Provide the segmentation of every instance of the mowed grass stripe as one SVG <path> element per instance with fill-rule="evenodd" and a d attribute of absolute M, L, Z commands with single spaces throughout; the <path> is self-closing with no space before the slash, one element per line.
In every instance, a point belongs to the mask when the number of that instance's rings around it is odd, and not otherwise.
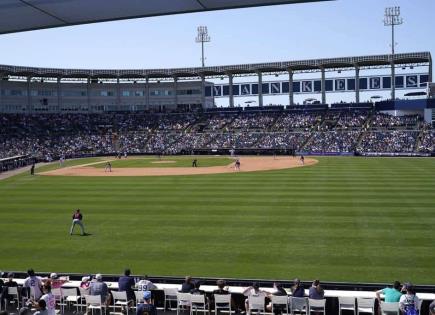
<path fill-rule="evenodd" d="M 349 281 L 390 281 L 394 279 L 405 279 L 420 283 L 435 283 L 432 266 L 435 256 L 432 249 L 435 238 L 431 230 L 435 222 L 433 189 L 435 185 L 434 159 L 409 159 L 319 158 L 320 163 L 310 167 L 287 170 L 250 173 L 163 177 L 107 178 L 52 177 L 22 175 L 0 182 L 0 229 L 7 234 L 7 242 L 1 242 L 2 257 L 0 269 L 25 269 L 31 267 L 41 270 L 81 272 L 120 272 L 126 265 L 139 273 L 170 275 L 184 275 L 286 279 L 298 276 L 304 279 L 320 278 L 324 280 Z M 77 207 L 83 208 L 87 228 L 92 235 L 87 237 L 68 236 L 72 210 Z"/>

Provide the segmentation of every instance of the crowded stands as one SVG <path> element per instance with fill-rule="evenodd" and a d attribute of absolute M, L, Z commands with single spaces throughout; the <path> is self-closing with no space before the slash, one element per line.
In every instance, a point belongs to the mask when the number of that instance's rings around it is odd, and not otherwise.
<path fill-rule="evenodd" d="M 23 155 L 30 155 L 40 160 L 49 161 L 57 159 L 61 156 L 72 157 L 115 154 L 119 152 L 133 154 L 183 154 L 198 150 L 236 149 L 294 150 L 307 153 L 361 153 L 372 152 L 399 153 L 414 152 L 431 153 L 434 149 L 434 132 L 430 125 L 424 124 L 419 115 L 395 116 L 380 112 L 358 109 L 343 110 L 331 109 L 329 110 L 297 110 L 213 112 L 167 113 L 163 114 L 149 113 L 62 114 L 44 114 L 32 115 L 0 114 L 0 158 Z"/>

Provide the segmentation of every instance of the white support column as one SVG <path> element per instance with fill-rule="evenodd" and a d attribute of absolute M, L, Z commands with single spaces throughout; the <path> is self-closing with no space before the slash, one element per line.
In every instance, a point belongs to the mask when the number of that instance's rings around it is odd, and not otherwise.
<path fill-rule="evenodd" d="M 205 75 L 203 74 L 200 75 L 201 79 L 201 99 L 202 107 L 205 108 L 206 108 L 205 95 Z"/>
<path fill-rule="evenodd" d="M 294 105 L 294 99 L 293 82 L 293 71 L 292 69 L 288 69 L 289 79 L 289 105 L 292 106 Z"/>
<path fill-rule="evenodd" d="M 31 76 L 27 77 L 27 112 L 29 113 L 33 111 L 32 106 L 31 89 Z"/>
<path fill-rule="evenodd" d="M 3 97 L 2 93 L 3 87 L 3 81 L 4 73 L 0 73 L 0 112 L 5 112 L 5 108 L 3 108 Z"/>
<path fill-rule="evenodd" d="M 395 64 L 393 59 L 392 58 L 390 63 L 391 65 L 391 99 L 394 100 L 395 100 L 396 96 L 394 95 L 396 95 L 395 91 L 396 87 L 395 74 Z"/>
<path fill-rule="evenodd" d="M 360 103 L 360 87 L 359 83 L 360 79 L 360 69 L 358 65 L 355 65 L 355 99 L 356 103 Z"/>
<path fill-rule="evenodd" d="M 322 103 L 323 105 L 326 104 L 326 93 L 325 74 L 325 70 L 322 66 L 321 69 L 321 91 Z"/>
<path fill-rule="evenodd" d="M 261 108 L 263 105 L 263 100 L 262 83 L 262 72 L 260 71 L 257 72 L 258 78 L 258 104 Z"/>
<path fill-rule="evenodd" d="M 150 95 L 149 82 L 149 78 L 150 77 L 146 76 L 145 91 L 145 106 L 146 110 L 149 110 L 150 108 Z"/>
<path fill-rule="evenodd" d="M 122 110 L 121 109 L 121 95 L 120 78 L 118 77 L 117 76 L 116 89 L 117 96 L 116 101 L 116 106 L 118 111 Z"/>
<path fill-rule="evenodd" d="M 57 80 L 57 104 L 58 110 L 56 111 L 60 112 L 61 107 L 62 103 L 62 92 L 61 81 L 61 77 L 58 77 Z"/>
<path fill-rule="evenodd" d="M 89 76 L 87 79 L 87 104 L 89 111 L 91 108 L 91 79 Z"/>
<path fill-rule="evenodd" d="M 178 92 L 177 94 L 178 86 L 178 79 L 175 75 L 174 80 L 174 98 L 175 108 L 177 107 L 178 103 Z"/>
<path fill-rule="evenodd" d="M 234 107 L 234 103 L 233 86 L 233 75 L 232 73 L 228 73 L 229 83 L 229 105 L 230 107 Z"/>

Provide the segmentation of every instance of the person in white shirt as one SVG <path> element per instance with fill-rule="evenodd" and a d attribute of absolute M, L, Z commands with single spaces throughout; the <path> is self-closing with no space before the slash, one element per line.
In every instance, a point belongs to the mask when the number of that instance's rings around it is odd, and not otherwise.
<path fill-rule="evenodd" d="M 254 282 L 253 285 L 247 288 L 243 291 L 243 294 L 248 297 L 247 298 L 245 301 L 246 314 L 250 315 L 251 313 L 249 307 L 249 297 L 252 296 L 262 297 L 265 298 L 269 293 L 269 292 L 261 290 L 260 289 L 259 284 L 256 282 Z"/>
<path fill-rule="evenodd" d="M 38 301 L 42 294 L 41 287 L 42 289 L 42 282 L 41 277 L 35 275 L 34 269 L 30 269 L 26 272 L 28 273 L 28 277 L 25 279 L 23 287 L 30 289 L 30 298 L 36 301 L 37 299 Z"/>
<path fill-rule="evenodd" d="M 48 312 L 48 315 L 56 315 L 56 299 L 54 295 L 53 295 L 51 291 L 51 287 L 49 284 L 45 284 L 43 287 L 43 292 L 45 293 L 41 298 L 42 301 L 43 299 L 46 303 L 46 307 Z"/>
<path fill-rule="evenodd" d="M 403 294 L 400 298 L 399 303 L 399 307 L 403 315 L 404 314 L 414 314 L 412 313 L 418 314 L 420 305 L 418 297 L 416 296 L 414 286 L 410 283 L 405 283 L 402 289 L 402 291 L 406 291 L 406 294 Z"/>
<path fill-rule="evenodd" d="M 136 285 L 138 291 L 149 291 L 157 289 L 157 286 L 150 281 L 146 275 L 145 278 L 137 282 Z"/>

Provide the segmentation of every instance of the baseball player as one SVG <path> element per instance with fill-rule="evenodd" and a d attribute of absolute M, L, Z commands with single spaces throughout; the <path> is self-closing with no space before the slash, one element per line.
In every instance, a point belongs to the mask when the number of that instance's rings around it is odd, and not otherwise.
<path fill-rule="evenodd" d="M 112 172 L 112 167 L 110 162 L 107 162 L 105 166 L 105 172 Z"/>
<path fill-rule="evenodd" d="M 84 236 L 85 235 L 85 231 L 84 226 L 82 222 L 83 217 L 81 213 L 80 214 L 80 209 L 77 209 L 75 213 L 73 214 L 72 218 L 73 220 L 72 225 L 70 229 L 70 235 L 74 234 L 73 233 L 74 228 L 76 224 L 80 226 L 82 234 L 80 235 Z"/>

